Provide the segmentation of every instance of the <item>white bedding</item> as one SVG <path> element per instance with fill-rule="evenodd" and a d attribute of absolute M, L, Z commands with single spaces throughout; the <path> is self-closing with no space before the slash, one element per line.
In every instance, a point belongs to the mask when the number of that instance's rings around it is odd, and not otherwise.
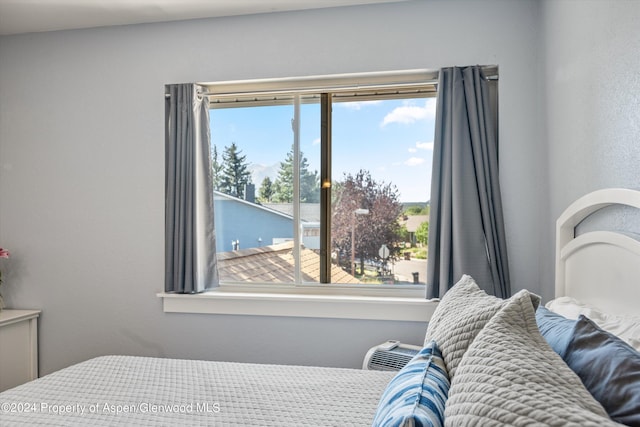
<path fill-rule="evenodd" d="M 369 371 L 350 369 L 215 362 L 121 356 L 103 356 L 75 365 L 0 394 L 0 425 L 4 427 L 19 425 L 109 426 L 118 425 L 206 425 L 235 426 L 248 425 L 271 426 L 320 426 L 371 425 L 380 395 L 395 372 Z"/>
<path fill-rule="evenodd" d="M 613 334 L 620 338 L 640 352 L 640 316 L 620 315 L 607 313 L 590 304 L 587 304 L 570 297 L 564 296 L 550 301 L 546 304 L 546 308 L 569 319 L 578 319 L 579 315 L 584 315 L 596 323 L 600 328 Z"/>

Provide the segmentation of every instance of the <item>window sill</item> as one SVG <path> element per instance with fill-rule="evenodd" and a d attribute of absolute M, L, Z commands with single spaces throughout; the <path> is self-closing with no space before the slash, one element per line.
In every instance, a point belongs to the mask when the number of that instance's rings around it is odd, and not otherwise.
<path fill-rule="evenodd" d="M 159 293 L 158 297 L 163 298 L 163 311 L 168 313 L 230 314 L 235 315 L 270 316 L 301 317 L 407 321 L 428 322 L 438 302 L 422 298 L 410 297 L 361 296 L 351 295 L 322 295 L 283 293 L 237 292 L 215 290 L 199 294 L 183 294 Z"/>

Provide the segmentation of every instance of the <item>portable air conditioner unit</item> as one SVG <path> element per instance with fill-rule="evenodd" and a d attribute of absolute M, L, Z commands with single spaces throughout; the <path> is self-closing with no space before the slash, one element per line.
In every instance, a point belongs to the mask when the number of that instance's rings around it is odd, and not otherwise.
<path fill-rule="evenodd" d="M 397 371 L 401 369 L 420 351 L 422 347 L 402 343 L 390 350 L 386 350 L 382 349 L 377 346 L 372 347 L 367 353 L 364 359 L 363 365 L 363 369 L 368 370 Z"/>

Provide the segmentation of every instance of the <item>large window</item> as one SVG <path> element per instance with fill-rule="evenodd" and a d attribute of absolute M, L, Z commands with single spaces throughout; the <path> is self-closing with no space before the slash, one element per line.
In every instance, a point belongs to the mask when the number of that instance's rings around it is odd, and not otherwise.
<path fill-rule="evenodd" d="M 424 285 L 426 271 L 428 216 L 435 113 L 435 86 L 428 73 L 404 73 L 393 75 L 370 75 L 333 78 L 209 85 L 211 139 L 215 193 L 214 201 L 218 264 L 221 283 L 338 284 L 379 286 Z"/>

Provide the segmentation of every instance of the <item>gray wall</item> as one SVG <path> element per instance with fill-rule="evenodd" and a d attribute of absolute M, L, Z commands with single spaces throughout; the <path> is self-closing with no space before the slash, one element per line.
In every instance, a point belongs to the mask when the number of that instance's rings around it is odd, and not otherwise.
<path fill-rule="evenodd" d="M 40 339 L 42 373 L 46 373 L 93 356 L 114 353 L 173 357 L 357 367 L 367 347 L 390 338 L 421 343 L 425 328 L 423 323 L 265 317 L 164 314 L 156 294 L 163 289 L 164 169 L 164 85 L 177 82 L 230 80 L 426 68 L 475 64 L 500 65 L 500 161 L 513 287 L 541 292 L 553 288 L 551 283 L 539 284 L 541 235 L 538 226 L 548 211 L 540 74 L 540 9 L 538 1 L 486 0 L 426 0 L 359 7 L 1 37 L 0 47 L 0 243 L 14 252 L 7 266 L 4 293 L 12 307 L 43 308 Z"/>
<path fill-rule="evenodd" d="M 543 138 L 548 147 L 549 189 L 549 211 L 546 216 L 546 234 L 553 236 L 555 220 L 570 202 L 589 192 L 606 187 L 640 188 L 640 2 L 633 0 L 604 1 L 600 0 L 549 0 L 542 3 L 542 13 L 545 92 L 543 108 L 545 112 L 546 134 Z M 547 268 L 541 270 L 541 282 L 554 283 L 553 268 L 554 241 L 548 238 L 541 248 Z"/>

